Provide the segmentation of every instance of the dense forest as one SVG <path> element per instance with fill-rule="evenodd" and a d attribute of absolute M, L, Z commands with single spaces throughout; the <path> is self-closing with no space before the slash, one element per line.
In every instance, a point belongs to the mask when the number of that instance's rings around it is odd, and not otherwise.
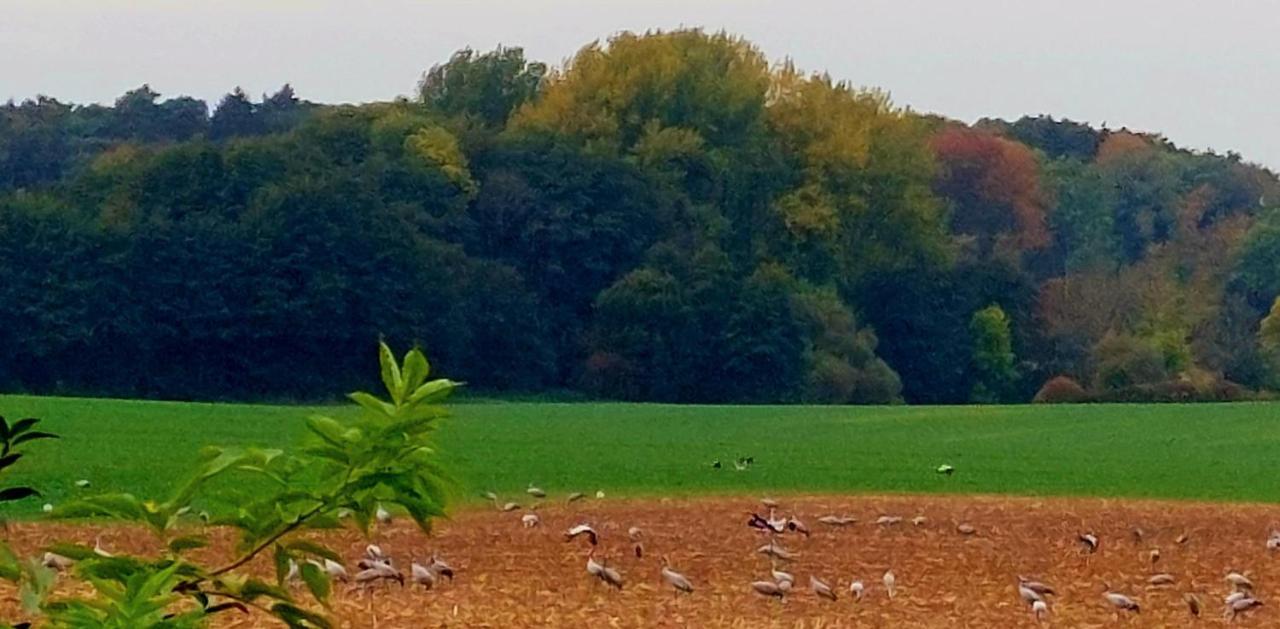
<path fill-rule="evenodd" d="M 461 52 L 422 75 L 416 97 L 354 106 L 329 106 L 299 99 L 288 85 L 256 101 L 237 88 L 213 106 L 188 97 L 164 99 L 145 84 L 107 105 L 71 105 L 45 96 L 0 106 L 0 390 L 199 399 L 313 398 L 363 384 L 375 340 L 424 346 L 442 373 L 488 391 L 577 391 L 608 398 L 689 402 L 943 403 L 1055 400 L 1235 399 L 1280 386 L 1280 179 L 1239 156 L 1182 150 L 1157 134 L 1102 129 L 1046 116 L 965 124 L 893 106 L 885 94 L 774 63 L 741 38 L 691 30 L 616 37 L 586 46 L 561 69 L 526 60 L 520 48 Z"/>

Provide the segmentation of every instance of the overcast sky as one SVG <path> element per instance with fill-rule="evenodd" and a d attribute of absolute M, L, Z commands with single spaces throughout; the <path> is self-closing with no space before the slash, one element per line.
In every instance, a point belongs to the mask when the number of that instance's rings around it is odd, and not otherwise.
<path fill-rule="evenodd" d="M 685 0 L 331 1 L 275 0 L 0 0 L 0 100 L 45 94 L 75 102 L 106 102 L 145 82 L 165 95 L 190 94 L 213 102 L 237 84 L 256 96 L 290 81 L 301 97 L 324 102 L 360 102 L 410 94 L 421 72 L 463 46 L 489 50 L 498 43 L 523 46 L 530 58 L 559 63 L 584 44 L 619 31 L 696 26 L 739 33 L 759 45 L 771 59 L 792 58 L 800 67 L 888 90 L 899 104 L 968 121 L 986 116 L 1013 117 L 1039 113 L 1163 133 L 1182 146 L 1239 151 L 1249 160 L 1280 169 L 1280 0 L 813 0 L 763 1 Z"/>

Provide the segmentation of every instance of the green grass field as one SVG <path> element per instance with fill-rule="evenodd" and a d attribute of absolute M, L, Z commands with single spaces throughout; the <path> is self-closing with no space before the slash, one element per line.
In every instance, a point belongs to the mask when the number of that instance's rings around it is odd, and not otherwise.
<path fill-rule="evenodd" d="M 519 500 L 531 480 L 554 493 L 603 490 L 610 496 L 812 492 L 926 492 L 1112 496 L 1280 502 L 1280 404 L 937 407 L 676 406 L 632 404 L 478 403 L 457 404 L 441 435 L 443 453 L 470 495 L 489 488 Z M 0 396 L 0 413 L 12 419 L 29 415 L 44 418 L 43 428 L 63 435 L 60 441 L 37 443 L 8 480 L 36 485 L 54 503 L 80 492 L 73 483 L 82 478 L 92 481 L 91 491 L 127 491 L 143 497 L 161 497 L 190 467 L 191 456 L 204 444 L 281 446 L 299 442 L 304 432 L 301 419 L 316 408 Z M 757 463 L 751 471 L 735 472 L 729 462 L 738 455 L 752 455 Z M 942 478 L 933 470 L 944 461 L 957 467 L 954 478 Z M 38 501 L 25 503 L 18 514 L 38 509 Z M 726 468 L 714 471 L 709 463 L 719 458 Z M 326 413 L 351 412 L 347 407 L 328 407 Z"/>

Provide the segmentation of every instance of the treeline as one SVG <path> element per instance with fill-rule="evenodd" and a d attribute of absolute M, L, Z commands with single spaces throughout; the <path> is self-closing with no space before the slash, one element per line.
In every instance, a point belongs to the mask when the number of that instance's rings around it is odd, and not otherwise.
<path fill-rule="evenodd" d="M 369 347 L 378 338 L 426 346 L 439 371 L 483 389 L 533 391 L 575 389 L 606 397 L 691 402 L 955 403 L 1028 401 L 1056 375 L 1041 399 L 1229 399 L 1277 386 L 1280 349 L 1280 180 L 1237 156 L 1182 151 L 1157 135 L 1096 129 L 1046 116 L 966 125 L 893 107 L 884 94 L 772 64 L 749 43 L 729 35 L 681 31 L 617 37 L 582 49 L 562 70 L 527 61 L 519 48 L 462 52 L 423 75 L 416 99 L 334 107 L 299 100 L 288 86 L 255 102 L 237 89 L 211 108 L 191 98 L 164 99 L 145 85 L 108 106 L 74 106 L 45 97 L 0 107 L 0 388 L 17 391 L 195 398 L 310 398 L 363 384 Z"/>

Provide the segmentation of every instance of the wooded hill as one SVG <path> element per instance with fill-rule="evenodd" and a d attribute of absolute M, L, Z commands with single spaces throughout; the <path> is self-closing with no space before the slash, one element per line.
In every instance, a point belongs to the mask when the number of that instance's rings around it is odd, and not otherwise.
<path fill-rule="evenodd" d="M 333 107 L 300 100 L 288 86 L 256 102 L 237 89 L 214 106 L 186 97 L 165 100 L 145 85 L 107 106 L 66 104 L 45 96 L 0 108 L 0 390 L 209 399 L 311 398 L 363 385 L 376 339 L 426 346 L 439 372 L 483 390 L 582 391 L 606 397 L 689 402 L 951 403 L 1028 401 L 1054 376 L 1042 396 L 1052 399 L 1228 399 L 1280 385 L 1280 180 L 1238 156 L 1182 150 L 1156 134 L 1101 129 L 1045 116 L 964 124 L 895 107 L 884 94 L 773 62 L 746 41 L 725 34 L 681 31 L 620 36 L 586 46 L 561 70 L 527 61 L 519 48 L 460 52 L 423 76 L 415 99 Z"/>

